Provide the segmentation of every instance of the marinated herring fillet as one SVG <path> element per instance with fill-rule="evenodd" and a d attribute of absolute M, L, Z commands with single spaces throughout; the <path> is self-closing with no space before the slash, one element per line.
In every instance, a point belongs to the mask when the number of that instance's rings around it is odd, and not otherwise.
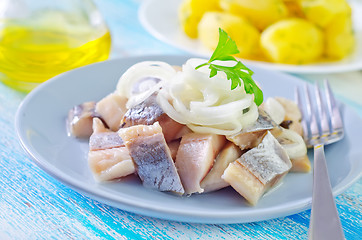
<path fill-rule="evenodd" d="M 167 143 L 168 146 L 170 150 L 172 159 L 173 159 L 175 162 L 177 153 L 180 143 L 180 139 L 175 139 L 177 140 L 174 140 L 170 142 Z"/>
<path fill-rule="evenodd" d="M 135 172 L 134 164 L 132 160 L 126 147 L 118 147 L 120 148 L 115 148 L 93 151 L 88 152 L 88 163 L 93 174 L 95 178 L 99 181 L 108 181 L 121 178 L 129 175 Z"/>
<path fill-rule="evenodd" d="M 129 109 L 125 114 L 123 118 L 121 123 L 121 127 L 124 128 L 137 125 L 151 125 L 158 121 L 162 129 L 164 129 L 163 133 L 165 138 L 167 142 L 171 141 L 175 139 L 178 133 L 185 125 L 178 123 L 169 117 L 162 109 L 158 104 L 156 100 L 156 95 L 154 94 L 141 103 Z"/>
<path fill-rule="evenodd" d="M 123 96 L 121 96 L 115 93 L 111 93 L 96 103 L 95 110 L 102 118 L 106 123 L 109 128 L 113 131 L 117 131 L 120 127 L 120 124 L 122 119 L 124 115 L 127 110 L 126 106 L 127 98 Z"/>
<path fill-rule="evenodd" d="M 260 144 L 256 147 L 243 154 L 242 156 L 235 161 L 229 164 L 222 177 L 228 183 L 251 204 L 255 205 L 263 194 L 281 180 L 286 173 L 291 169 L 292 165 L 287 153 L 286 152 L 272 134 L 268 131 Z"/>
<path fill-rule="evenodd" d="M 172 158 L 170 150 L 166 143 L 162 130 L 162 129 L 157 121 L 152 125 L 138 125 L 126 128 L 120 129 L 119 134 L 123 140 L 135 164 L 137 173 L 143 183 L 144 186 L 156 189 L 160 191 L 171 191 L 180 194 L 184 194 L 184 189 Z"/>
<path fill-rule="evenodd" d="M 311 163 L 307 154 L 301 157 L 297 158 L 295 158 L 291 159 L 292 164 L 292 168 L 291 168 L 290 172 L 301 172 L 305 173 L 310 171 L 311 169 Z"/>
<path fill-rule="evenodd" d="M 234 161 L 240 157 L 242 153 L 242 151 L 239 147 L 234 144 L 230 142 L 228 142 L 225 146 L 220 152 L 215 160 L 215 161 L 211 170 L 210 171 L 202 181 L 201 184 L 201 188 L 203 188 L 204 192 L 208 192 L 215 191 L 221 189 L 230 185 L 230 184 L 223 180 L 221 177 L 229 164 L 230 163 Z"/>
<path fill-rule="evenodd" d="M 121 127 L 124 128 L 137 125 L 151 125 L 155 123 L 160 116 L 164 113 L 161 107 L 157 104 L 156 99 L 156 95 L 151 95 L 151 96 L 141 103 L 135 106 L 128 109 L 123 118 L 121 123 Z"/>
<path fill-rule="evenodd" d="M 188 133 L 182 137 L 179 148 L 177 152 L 175 164 L 177 168 L 182 182 L 185 189 L 186 194 L 198 193 L 202 193 L 204 190 L 200 185 L 201 182 L 212 167 L 215 159 L 219 152 L 225 144 L 226 140 L 224 136 L 220 135 L 212 134 L 192 133 Z"/>
<path fill-rule="evenodd" d="M 275 97 L 275 98 L 283 107 L 285 111 L 285 117 L 284 121 L 288 123 L 287 129 L 290 129 L 296 132 L 300 135 L 303 136 L 303 130 L 301 122 L 302 116 L 301 112 L 298 106 L 294 101 L 281 97 Z"/>
<path fill-rule="evenodd" d="M 270 131 L 273 130 L 273 132 L 276 136 L 281 131 L 279 127 L 270 117 L 266 112 L 260 109 L 259 110 L 259 116 L 257 120 L 254 124 L 250 126 L 245 128 L 238 133 L 230 136 L 227 136 L 227 139 L 232 142 L 238 146 L 243 150 L 255 147 L 259 144 L 268 130 Z"/>
<path fill-rule="evenodd" d="M 115 148 L 119 147 L 123 147 L 125 146 L 122 139 L 121 138 L 118 134 L 117 132 L 114 132 L 105 127 L 103 123 L 100 119 L 94 117 L 93 122 L 93 132 L 89 140 L 89 149 L 94 151 L 95 150 L 101 150 Z"/>
<path fill-rule="evenodd" d="M 92 101 L 90 102 L 85 102 L 81 104 L 74 106 L 68 113 L 67 124 L 67 128 L 70 135 L 80 138 L 89 138 L 93 131 L 92 128 L 93 118 L 96 117 L 100 117 L 95 111 L 95 106 L 96 102 Z"/>
<path fill-rule="evenodd" d="M 90 136 L 89 145 L 89 149 L 93 151 L 96 150 L 101 150 L 115 148 L 119 147 L 123 147 L 125 146 L 122 140 L 118 134 L 117 132 L 105 132 L 103 133 L 94 133 Z"/>
<path fill-rule="evenodd" d="M 101 181 L 108 181 L 124 177 L 131 174 L 135 172 L 134 164 L 129 154 L 128 150 L 124 145 L 122 140 L 116 132 L 112 132 L 104 127 L 103 123 L 99 119 L 95 118 L 93 120 L 93 133 L 90 138 L 90 149 L 88 155 L 88 163 L 91 170 L 96 180 Z"/>

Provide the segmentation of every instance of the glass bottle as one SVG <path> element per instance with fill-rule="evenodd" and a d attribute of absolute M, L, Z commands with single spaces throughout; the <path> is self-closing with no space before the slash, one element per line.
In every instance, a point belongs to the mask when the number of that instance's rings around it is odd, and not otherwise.
<path fill-rule="evenodd" d="M 111 44 L 111 39 L 109 31 L 99 11 L 91 0 L 0 0 L 0 81 L 7 85 L 19 90 L 27 92 L 31 91 L 34 87 L 52 77 L 68 70 L 96 62 L 106 60 L 109 56 Z"/>

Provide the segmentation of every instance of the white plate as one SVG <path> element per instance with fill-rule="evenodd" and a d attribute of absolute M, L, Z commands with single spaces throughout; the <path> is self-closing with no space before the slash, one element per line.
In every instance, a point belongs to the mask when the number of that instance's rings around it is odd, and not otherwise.
<path fill-rule="evenodd" d="M 65 121 L 68 110 L 75 105 L 86 101 L 99 100 L 114 90 L 117 82 L 122 73 L 133 64 L 145 60 L 156 60 L 181 65 L 188 58 L 184 56 L 149 56 L 126 58 L 104 62 L 77 69 L 58 76 L 44 83 L 30 93 L 24 100 L 18 110 L 16 117 L 16 129 L 22 145 L 36 163 L 46 172 L 72 188 L 103 203 L 125 210 L 149 216 L 172 220 L 207 223 L 237 223 L 264 220 L 293 214 L 309 208 L 311 203 L 312 183 L 312 173 L 298 174 L 291 173 L 286 176 L 283 183 L 263 197 L 255 208 L 247 205 L 243 198 L 231 188 L 212 193 L 181 197 L 145 188 L 136 177 L 129 177 L 118 182 L 106 183 L 97 183 L 93 178 L 87 164 L 88 143 L 67 136 Z M 360 177 L 362 170 L 362 149 L 360 145 L 362 133 L 362 120 L 347 107 L 343 107 L 343 114 L 346 127 L 346 136 L 344 140 L 326 147 L 326 153 L 332 185 L 335 195 L 341 193 Z M 293 97 L 292 89 L 304 83 L 298 79 L 288 75 L 253 67 L 255 79 L 260 82 L 266 96 L 283 96 L 289 98 Z"/>
<path fill-rule="evenodd" d="M 209 58 L 211 56 L 211 52 L 201 45 L 199 41 L 188 38 L 181 29 L 178 19 L 178 8 L 182 0 L 148 0 L 143 2 L 139 11 L 139 18 L 144 28 L 150 32 L 156 38 L 178 48 L 182 49 L 195 55 L 195 54 Z M 278 64 L 267 62 L 247 60 L 243 60 L 243 62 L 256 65 L 268 69 L 277 70 L 294 73 L 330 73 L 343 72 L 357 70 L 362 70 L 362 0 L 350 0 L 350 4 L 352 8 L 353 12 L 354 29 L 356 34 L 357 46 L 356 51 L 350 56 L 340 61 L 312 64 L 300 65 Z"/>

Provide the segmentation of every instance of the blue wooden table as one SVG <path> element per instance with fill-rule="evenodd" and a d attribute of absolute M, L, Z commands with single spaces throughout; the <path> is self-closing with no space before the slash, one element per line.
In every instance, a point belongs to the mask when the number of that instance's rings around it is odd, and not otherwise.
<path fill-rule="evenodd" d="M 176 239 L 306 239 L 310 215 L 310 209 L 291 216 L 266 221 L 242 224 L 219 225 L 211 224 L 196 224 L 167 221 L 126 212 L 100 203 L 82 195 L 59 182 L 43 171 L 28 157 L 19 144 L 14 128 L 14 121 L 16 110 L 26 95 L 9 88 L 0 83 L 0 239 Z M 95 0 L 96 3 L 103 14 L 112 32 L 113 42 L 112 58 L 135 55 L 156 54 L 187 54 L 179 50 L 165 44 L 156 39 L 144 30 L 138 20 L 137 11 L 141 0 Z M 347 239 L 361 239 L 362 233 L 362 178 L 342 194 L 336 197 L 337 205 Z M 351 106 L 362 116 L 362 93 L 362 76 L 362 72 L 351 72 L 342 74 L 326 75 L 299 75 L 303 79 L 309 81 L 318 81 L 325 77 L 329 77 L 339 100 Z M 341 78 L 345 86 L 351 84 L 354 89 L 341 85 Z"/>

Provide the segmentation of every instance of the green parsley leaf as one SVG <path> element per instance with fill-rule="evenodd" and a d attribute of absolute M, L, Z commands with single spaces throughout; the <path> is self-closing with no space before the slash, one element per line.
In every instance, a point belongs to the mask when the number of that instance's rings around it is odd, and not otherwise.
<path fill-rule="evenodd" d="M 220 71 L 226 73 L 227 79 L 231 81 L 231 90 L 235 89 L 236 87 L 241 86 L 243 81 L 244 88 L 246 92 L 250 94 L 254 94 L 254 102 L 259 106 L 263 101 L 263 93 L 257 85 L 252 78 L 253 72 L 242 63 L 236 59 L 231 55 L 239 53 L 237 46 L 234 40 L 231 39 L 225 31 L 219 28 L 219 40 L 218 44 L 209 61 L 198 66 L 194 69 L 198 69 L 204 66 L 208 66 L 211 71 L 209 77 L 212 78 Z M 214 64 L 212 63 L 217 60 L 220 61 L 235 61 L 237 64 L 231 67 Z"/>

